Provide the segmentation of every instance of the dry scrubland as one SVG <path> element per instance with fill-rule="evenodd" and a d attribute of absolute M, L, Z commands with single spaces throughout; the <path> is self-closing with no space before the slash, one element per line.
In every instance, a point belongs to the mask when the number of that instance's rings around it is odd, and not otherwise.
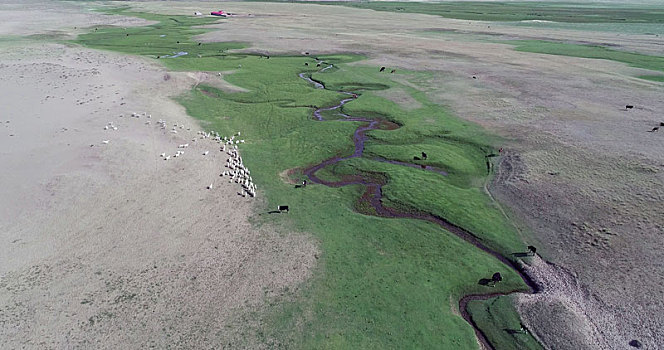
<path fill-rule="evenodd" d="M 163 68 L 143 60 L 56 44 L 44 45 L 34 41 L 3 42 L 1 61 L 3 113 L 0 140 L 1 153 L 0 252 L 0 338 L 11 339 L 10 347 L 63 346 L 72 342 L 103 341 L 108 348 L 140 337 L 142 344 L 205 344 L 202 334 L 219 329 L 240 340 L 236 325 L 243 324 L 251 312 L 262 308 L 264 290 L 272 297 L 304 280 L 316 250 L 314 242 L 302 235 L 279 235 L 267 227 L 256 233 L 246 219 L 255 204 L 231 195 L 235 188 L 220 186 L 213 191 L 204 190 L 223 158 L 184 158 L 182 162 L 166 164 L 155 156 L 181 143 L 179 136 L 167 135 L 136 120 L 116 117 L 134 111 L 147 111 L 157 118 L 194 124 L 169 97 L 185 91 L 202 77 L 179 74 L 165 80 Z M 428 97 L 447 106 L 455 113 L 506 137 L 506 153 L 490 190 L 522 227 L 524 237 L 535 237 L 543 256 L 556 266 L 537 260 L 531 271 L 543 281 L 543 294 L 518 298 L 524 321 L 550 348 L 623 349 L 630 339 L 640 339 L 648 349 L 663 344 L 664 272 L 663 260 L 664 134 L 645 132 L 664 120 L 664 85 L 634 77 L 653 73 L 616 62 L 517 52 L 509 44 L 486 42 L 487 35 L 494 39 L 546 39 L 608 44 L 620 49 L 664 56 L 660 37 L 599 32 L 543 29 L 445 19 L 428 15 L 383 13 L 338 7 L 287 4 L 225 3 L 223 8 L 242 15 L 214 26 L 218 31 L 202 35 L 201 41 L 232 40 L 253 43 L 253 49 L 272 54 L 310 52 L 358 52 L 372 59 L 358 63 L 434 72 L 430 79 L 402 82 L 427 92 Z M 41 34 L 72 35 L 74 26 L 99 25 L 101 20 L 127 26 L 141 21 L 91 15 L 78 5 L 48 3 L 55 8 L 43 13 L 44 20 L 25 22 L 30 12 L 13 4 L 0 7 L 2 33 L 18 35 Z M 138 10 L 180 14 L 207 9 L 210 3 L 133 3 Z M 124 339 L 94 326 L 95 321 L 110 314 L 127 332 Z M 172 327 L 173 333 L 192 337 L 178 339 L 150 338 L 154 327 Z M 142 301 L 131 296 L 161 284 L 168 285 L 157 298 Z M 402 92 L 387 90 L 385 96 L 411 109 L 418 106 Z M 110 135 L 101 128 L 112 119 L 120 127 Z M 221 303 L 221 315 L 207 313 L 210 305 Z M 20 330 L 5 325 L 25 324 Z M 103 234 L 112 226 L 114 235 Z M 626 103 L 637 107 L 626 111 Z"/>

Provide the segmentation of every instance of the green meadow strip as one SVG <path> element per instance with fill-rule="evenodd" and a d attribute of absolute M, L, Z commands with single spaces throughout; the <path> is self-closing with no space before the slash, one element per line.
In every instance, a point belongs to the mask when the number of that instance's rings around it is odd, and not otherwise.
<path fill-rule="evenodd" d="M 641 79 L 648 80 L 658 82 L 664 82 L 664 75 L 642 75 L 640 76 L 637 77 Z"/>
<path fill-rule="evenodd" d="M 115 13 L 141 17 L 158 23 L 138 28 L 99 28 L 81 36 L 76 42 L 87 47 L 128 53 L 153 58 L 172 71 L 197 71 L 226 72 L 225 81 L 247 91 L 232 92 L 201 84 L 177 99 L 205 130 L 214 130 L 225 136 L 240 131 L 246 143 L 239 149 L 259 188 L 260 209 L 250 220 L 256 225 L 272 225 L 287 231 L 310 232 L 319 243 L 321 252 L 312 278 L 299 291 L 290 293 L 293 300 L 274 303 L 259 334 L 264 343 L 292 348 L 319 349 L 360 348 L 364 349 L 417 348 L 476 349 L 478 345 L 472 328 L 458 314 L 458 301 L 465 294 L 527 290 L 525 284 L 513 270 L 493 257 L 434 224 L 417 220 L 381 218 L 358 213 L 358 200 L 364 189 L 358 185 L 336 188 L 314 185 L 296 189 L 292 182 L 299 181 L 302 169 L 334 156 L 352 154 L 354 129 L 362 123 L 336 120 L 322 122 L 311 118 L 315 107 L 333 106 L 346 96 L 334 90 L 352 90 L 361 96 L 343 107 L 342 112 L 360 116 L 381 117 L 401 125 L 397 130 L 374 130 L 369 133 L 364 157 L 342 162 L 321 171 L 321 176 L 339 177 L 345 174 L 372 173 L 386 179 L 384 205 L 435 214 L 473 232 L 488 246 L 506 256 L 526 250 L 514 229 L 482 189 L 487 176 L 486 155 L 494 152 L 497 140 L 478 126 L 454 117 L 418 92 L 391 79 L 395 74 L 405 78 L 423 73 L 410 72 L 380 73 L 377 68 L 348 63 L 361 61 L 361 56 L 338 54 L 318 57 L 337 68 L 319 73 L 313 58 L 304 56 L 274 56 L 269 58 L 232 51 L 247 46 L 242 43 L 198 43 L 193 37 L 206 31 L 193 26 L 214 23 L 219 19 L 124 12 L 118 9 Z M 374 92 L 393 88 L 408 91 L 423 107 L 406 110 Z M 425 163 L 448 171 L 447 176 L 410 167 L 379 162 L 378 158 L 412 162 L 423 151 L 431 156 Z M 505 279 L 494 288 L 478 285 L 480 279 L 489 277 L 499 271 Z M 304 73 L 325 84 L 328 89 L 317 89 L 299 76 Z M 289 214 L 267 214 L 278 205 L 290 205 Z"/>
<path fill-rule="evenodd" d="M 603 46 L 574 44 L 537 40 L 518 40 L 505 42 L 516 46 L 514 50 L 525 52 L 539 53 L 546 54 L 568 56 L 586 58 L 611 60 L 625 63 L 633 67 L 648 69 L 658 71 L 664 71 L 664 57 L 648 55 L 610 49 Z"/>
<path fill-rule="evenodd" d="M 421 2 L 364 1 L 321 1 L 315 3 L 323 5 L 332 5 L 388 12 L 393 12 L 396 20 L 398 13 L 414 13 L 436 15 L 448 18 L 467 20 L 508 22 L 533 20 L 572 23 L 664 23 L 664 8 L 657 6 L 618 4 L 607 5 L 569 2 L 564 3 L 546 2 L 467 1 Z M 277 0 L 271 2 L 300 2 L 298 1 L 283 1 Z M 311 5 L 310 1 L 300 1 Z"/>

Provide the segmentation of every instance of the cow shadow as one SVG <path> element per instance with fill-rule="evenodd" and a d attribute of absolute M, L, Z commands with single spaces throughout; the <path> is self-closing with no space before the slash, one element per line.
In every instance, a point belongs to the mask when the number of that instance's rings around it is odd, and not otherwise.
<path fill-rule="evenodd" d="M 478 281 L 479 286 L 480 285 L 487 286 L 492 286 L 492 282 L 493 282 L 491 279 L 483 278 Z"/>

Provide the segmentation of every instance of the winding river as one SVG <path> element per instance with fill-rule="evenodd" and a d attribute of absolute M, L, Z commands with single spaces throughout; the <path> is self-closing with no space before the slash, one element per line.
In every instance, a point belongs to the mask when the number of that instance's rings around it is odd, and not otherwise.
<path fill-rule="evenodd" d="M 479 238 L 471 232 L 450 222 L 444 218 L 430 213 L 411 211 L 405 212 L 382 205 L 382 189 L 383 183 L 366 175 L 358 174 L 346 176 L 337 181 L 329 181 L 319 178 L 316 174 L 319 170 L 342 161 L 363 156 L 365 142 L 368 138 L 366 133 L 372 130 L 381 129 L 393 130 L 399 128 L 399 125 L 385 120 L 359 117 L 355 117 L 342 113 L 337 114 L 344 118 L 339 120 L 346 121 L 357 121 L 364 122 L 353 131 L 354 149 L 352 155 L 333 157 L 311 167 L 304 169 L 303 173 L 314 183 L 332 187 L 340 187 L 350 185 L 364 185 L 366 189 L 361 200 L 369 204 L 377 216 L 388 218 L 406 218 L 423 220 L 431 222 L 454 234 L 497 259 L 513 269 L 530 289 L 524 293 L 539 293 L 539 286 L 526 272 L 521 266 L 485 245 Z M 463 318 L 473 327 L 479 341 L 488 349 L 495 349 L 484 334 L 473 320 L 467 309 L 468 302 L 472 300 L 484 300 L 503 295 L 522 292 L 516 291 L 509 293 L 468 294 L 459 301 L 459 309 Z M 347 103 L 357 98 L 357 94 L 345 91 L 337 91 L 350 97 L 342 99 L 336 106 L 315 109 L 313 116 L 319 121 L 326 121 L 321 112 L 338 110 Z M 444 170 L 432 167 L 380 158 L 373 158 L 374 160 L 398 165 L 421 168 L 425 171 L 431 171 L 446 177 L 447 173 Z M 299 76 L 312 84 L 317 88 L 325 89 L 324 84 L 314 80 L 305 73 L 300 73 Z"/>

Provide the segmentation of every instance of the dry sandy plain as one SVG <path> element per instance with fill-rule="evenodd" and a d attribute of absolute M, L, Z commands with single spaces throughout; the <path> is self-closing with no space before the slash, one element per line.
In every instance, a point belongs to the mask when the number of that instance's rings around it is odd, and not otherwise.
<path fill-rule="evenodd" d="M 206 191 L 224 157 L 201 157 L 205 144 L 194 145 L 183 158 L 165 162 L 158 157 L 159 152 L 173 152 L 186 136 L 169 134 L 126 115 L 136 111 L 194 126 L 195 122 L 170 99 L 205 76 L 167 74 L 160 66 L 139 58 L 14 38 L 1 42 L 0 63 L 2 113 L 0 143 L 0 338 L 10 348 L 137 347 L 173 345 L 218 348 L 220 336 L 240 342 L 247 338 L 235 327 L 260 312 L 266 301 L 306 280 L 315 261 L 316 243 L 309 235 L 253 226 L 248 219 L 262 204 L 235 196 L 236 188 L 222 184 Z M 547 39 L 608 44 L 620 49 L 664 56 L 661 36 L 524 27 L 447 19 L 419 14 L 399 14 L 317 5 L 224 3 L 224 9 L 240 15 L 214 27 L 220 30 L 203 35 L 200 40 L 250 42 L 252 51 L 279 53 L 359 52 L 370 58 L 360 63 L 434 72 L 430 80 L 409 82 L 461 117 L 478 123 L 506 137 L 506 153 L 490 190 L 520 226 L 525 240 L 536 243 L 545 260 L 536 261 L 530 269 L 542 282 L 543 293 L 518 299 L 524 322 L 550 349 L 627 349 L 629 340 L 638 339 L 650 350 L 664 344 L 664 143 L 664 134 L 645 132 L 664 120 L 664 84 L 633 78 L 650 72 L 615 62 L 517 52 L 509 45 L 488 42 L 481 39 Z M 89 14 L 85 4 L 22 2 L 0 4 L 0 32 L 4 37 L 45 33 L 60 38 L 74 36 L 78 27 L 105 23 L 125 26 L 142 24 L 134 20 Z M 210 3 L 133 2 L 140 10 L 179 14 L 208 10 Z M 387 91 L 387 96 L 406 105 L 413 103 L 399 91 Z M 112 314 L 111 327 L 96 327 L 99 321 Z M 37 22 L 28 11 L 46 6 Z M 116 124 L 118 131 L 102 130 L 109 120 Z M 160 328 L 172 330 L 166 338 Z M 626 103 L 637 107 L 626 111 Z"/>

